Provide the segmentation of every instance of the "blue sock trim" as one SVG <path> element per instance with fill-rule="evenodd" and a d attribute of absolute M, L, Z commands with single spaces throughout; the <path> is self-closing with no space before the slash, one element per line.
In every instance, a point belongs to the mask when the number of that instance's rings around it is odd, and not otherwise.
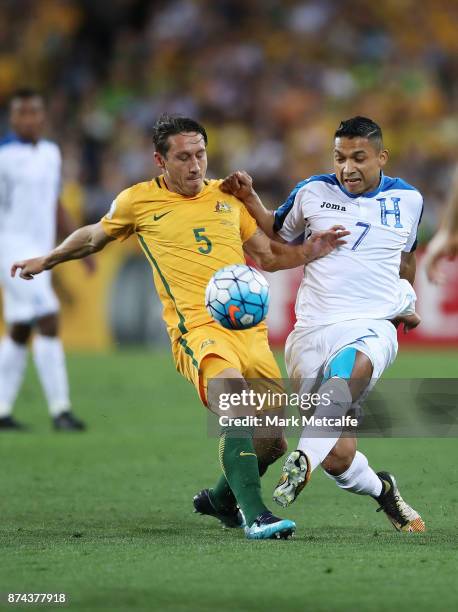
<path fill-rule="evenodd" d="M 348 380 L 351 376 L 356 357 L 357 349 L 353 347 L 347 347 L 343 349 L 333 358 L 324 372 L 323 381 L 324 382 L 333 377 L 337 377 Z"/>

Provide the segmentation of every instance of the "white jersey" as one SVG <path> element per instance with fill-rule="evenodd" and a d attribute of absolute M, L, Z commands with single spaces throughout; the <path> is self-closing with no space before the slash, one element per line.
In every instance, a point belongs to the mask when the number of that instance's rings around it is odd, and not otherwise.
<path fill-rule="evenodd" d="M 61 180 L 61 155 L 57 145 L 47 140 L 41 140 L 36 144 L 22 141 L 13 135 L 0 141 L 0 260 L 22 258 L 41 255 L 52 249 L 55 245 L 57 206 Z"/>
<path fill-rule="evenodd" d="M 405 308 L 405 284 L 400 283 L 399 274 L 401 253 L 414 251 L 417 243 L 417 230 L 422 216 L 423 202 L 421 194 L 413 187 L 401 179 L 382 175 L 378 188 L 373 192 L 357 195 L 348 192 L 340 185 L 334 173 L 314 176 L 298 184 L 287 200 L 275 213 L 275 231 L 288 242 L 315 231 L 322 231 L 336 224 L 341 224 L 352 233 L 346 238 L 347 243 L 330 254 L 307 265 L 296 302 L 296 317 L 298 326 L 318 326 L 356 319 L 391 319 Z"/>

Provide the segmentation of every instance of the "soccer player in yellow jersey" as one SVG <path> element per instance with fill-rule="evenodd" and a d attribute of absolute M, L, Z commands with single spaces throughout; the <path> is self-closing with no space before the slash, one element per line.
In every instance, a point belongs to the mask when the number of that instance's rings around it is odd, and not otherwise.
<path fill-rule="evenodd" d="M 126 189 L 114 200 L 108 213 L 96 224 L 80 228 L 46 256 L 17 262 L 12 266 L 12 276 L 19 268 L 21 278 L 28 280 L 64 261 L 80 258 L 100 250 L 113 239 L 124 240 L 134 233 L 152 267 L 156 287 L 163 305 L 163 315 L 171 341 L 173 355 L 178 371 L 194 384 L 203 403 L 216 413 L 216 408 L 207 397 L 207 381 L 213 378 L 232 379 L 235 384 L 246 386 L 245 378 L 279 379 L 280 373 L 268 344 L 267 331 L 264 323 L 250 330 L 231 331 L 225 329 L 211 319 L 204 305 L 205 287 L 214 272 L 227 265 L 245 263 L 244 253 L 249 254 L 263 269 L 271 271 L 299 266 L 331 252 L 347 233 L 340 225 L 318 234 L 303 245 L 290 246 L 271 241 L 258 227 L 240 200 L 219 190 L 220 181 L 206 179 L 207 160 L 206 151 L 207 137 L 204 127 L 191 119 L 164 115 L 154 126 L 155 161 L 162 171 L 161 176 Z M 201 491 L 193 500 L 197 512 L 214 516 L 228 526 L 242 526 L 240 508 L 245 518 L 247 538 L 258 539 L 287 537 L 296 529 L 293 521 L 277 519 L 266 507 L 261 498 L 260 475 L 286 451 L 286 442 L 279 434 L 275 439 L 253 438 L 253 431 L 228 426 L 222 432 L 219 453 L 223 474 L 213 489 Z"/>

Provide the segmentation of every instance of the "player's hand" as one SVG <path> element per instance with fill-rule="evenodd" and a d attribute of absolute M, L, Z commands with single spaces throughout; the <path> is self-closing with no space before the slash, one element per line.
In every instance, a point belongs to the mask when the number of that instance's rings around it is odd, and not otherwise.
<path fill-rule="evenodd" d="M 95 273 L 97 269 L 97 264 L 95 258 L 92 256 L 88 256 L 81 260 L 81 262 L 86 269 L 87 275 L 91 275 Z"/>
<path fill-rule="evenodd" d="M 11 272 L 11 276 L 15 278 L 17 270 L 21 270 L 20 271 L 19 277 L 26 280 L 32 280 L 34 276 L 42 272 L 46 269 L 44 263 L 44 257 L 37 257 L 39 258 L 34 258 L 16 262 L 12 265 Z"/>
<path fill-rule="evenodd" d="M 242 201 L 244 201 L 254 194 L 253 185 L 253 181 L 250 175 L 244 171 L 237 171 L 226 177 L 220 186 L 220 188 L 223 192 L 228 193 L 233 195 Z"/>
<path fill-rule="evenodd" d="M 309 262 L 327 255 L 340 246 L 346 244 L 346 241 L 342 239 L 350 234 L 350 231 L 346 230 L 344 226 L 340 225 L 335 225 L 328 230 L 320 232 L 321 231 L 313 232 L 312 234 L 304 243 L 304 250 Z"/>
<path fill-rule="evenodd" d="M 445 230 L 439 230 L 439 231 L 428 244 L 423 261 L 425 266 L 427 276 L 430 281 L 436 284 L 443 284 L 445 281 L 445 275 L 440 269 L 440 261 L 445 257 L 455 257 L 458 253 L 458 235 L 452 235 Z"/>
<path fill-rule="evenodd" d="M 416 312 L 408 315 L 400 315 L 391 321 L 396 328 L 401 324 L 403 324 L 403 333 L 406 334 L 412 329 L 416 328 L 421 322 L 420 316 Z"/>

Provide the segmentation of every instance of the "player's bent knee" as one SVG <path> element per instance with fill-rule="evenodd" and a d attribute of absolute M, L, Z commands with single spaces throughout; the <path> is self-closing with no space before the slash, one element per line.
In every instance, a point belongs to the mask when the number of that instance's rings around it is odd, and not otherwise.
<path fill-rule="evenodd" d="M 345 472 L 351 465 L 355 456 L 356 450 L 356 440 L 352 438 L 341 438 L 333 448 L 322 463 L 322 468 L 329 474 L 333 476 L 339 475 Z"/>
<path fill-rule="evenodd" d="M 37 321 L 37 326 L 38 330 L 41 335 L 51 337 L 55 337 L 58 335 L 59 327 L 59 320 L 58 315 L 54 313 L 54 314 L 47 315 L 41 318 Z"/>
<path fill-rule="evenodd" d="M 9 334 L 11 338 L 16 344 L 23 345 L 27 344 L 31 334 L 32 328 L 31 324 L 25 323 L 18 323 L 12 325 L 9 331 Z"/>
<path fill-rule="evenodd" d="M 353 459 L 354 458 L 349 455 L 345 457 L 332 457 L 328 456 L 321 464 L 324 470 L 329 474 L 333 476 L 336 476 L 341 474 L 348 470 L 352 463 Z"/>

